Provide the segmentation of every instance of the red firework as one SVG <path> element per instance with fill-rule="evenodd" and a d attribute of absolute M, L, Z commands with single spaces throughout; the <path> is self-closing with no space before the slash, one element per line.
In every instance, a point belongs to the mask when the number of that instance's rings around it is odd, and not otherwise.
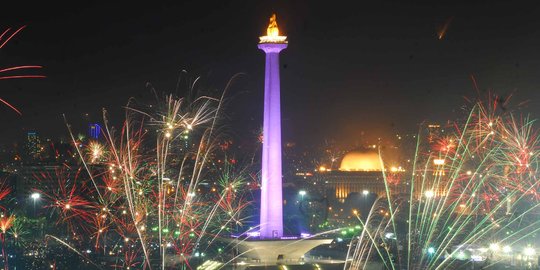
<path fill-rule="evenodd" d="M 55 186 L 56 188 L 52 190 L 42 190 L 36 189 L 45 196 L 50 203 L 47 207 L 53 209 L 59 216 L 61 221 L 67 224 L 72 233 L 75 235 L 80 232 L 75 229 L 80 228 L 86 232 L 90 232 L 89 224 L 93 224 L 94 219 L 98 212 L 99 207 L 87 198 L 93 193 L 84 182 L 78 182 L 80 170 L 72 172 L 63 168 L 55 170 L 54 174 L 46 172 L 36 176 L 36 179 L 47 187 Z M 54 181 L 58 184 L 51 185 Z"/>
<path fill-rule="evenodd" d="M 29 74 L 14 74 L 11 72 L 18 71 L 22 71 L 40 69 L 42 68 L 42 66 L 36 65 L 22 65 L 20 66 L 16 66 L 0 69 L 0 80 L 12 79 L 35 78 L 45 78 L 45 75 Z M 27 26 L 22 26 L 14 31 L 10 28 L 6 29 L 0 36 L 0 50 L 16 35 L 23 30 Z M 16 112 L 20 115 L 23 115 L 16 107 L 9 103 L 4 99 L 0 98 L 0 102 L 7 106 Z"/>

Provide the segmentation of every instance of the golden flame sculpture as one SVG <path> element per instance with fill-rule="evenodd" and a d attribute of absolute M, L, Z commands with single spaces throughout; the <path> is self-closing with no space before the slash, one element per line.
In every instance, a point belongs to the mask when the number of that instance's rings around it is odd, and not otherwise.
<path fill-rule="evenodd" d="M 267 36 L 271 36 L 274 37 L 279 36 L 279 30 L 276 19 L 276 15 L 274 14 L 270 17 L 270 21 L 267 30 Z"/>
<path fill-rule="evenodd" d="M 260 43 L 287 43 L 286 38 L 287 40 L 287 36 L 280 36 L 279 33 L 279 29 L 277 24 L 276 15 L 274 14 L 270 17 L 269 24 L 267 30 L 267 35 L 265 36 L 261 36 L 260 39 Z"/>

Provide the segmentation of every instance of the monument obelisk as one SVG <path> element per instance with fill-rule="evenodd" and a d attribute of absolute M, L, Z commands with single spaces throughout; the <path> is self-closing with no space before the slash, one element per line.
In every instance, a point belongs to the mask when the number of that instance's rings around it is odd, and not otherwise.
<path fill-rule="evenodd" d="M 282 187 L 282 156 L 281 133 L 280 90 L 279 53 L 287 47 L 287 36 L 279 36 L 279 31 L 276 20 L 276 15 L 273 13 L 268 26 L 266 36 L 261 36 L 258 48 L 264 51 L 266 55 L 265 74 L 263 135 L 262 162 L 261 177 L 262 175 L 261 194 L 260 221 L 260 238 L 265 239 L 273 239 L 283 237 L 283 210 Z"/>
<path fill-rule="evenodd" d="M 259 237 L 245 239 L 236 243 L 241 255 L 237 259 L 243 267 L 253 266 L 283 264 L 293 265 L 305 263 L 303 257 L 306 252 L 319 245 L 332 243 L 332 239 L 312 238 L 299 240 L 300 236 L 283 236 L 283 209 L 282 186 L 282 162 L 280 92 L 279 53 L 287 47 L 287 36 L 280 36 L 275 14 L 271 16 L 266 36 L 261 36 L 258 48 L 264 51 L 266 56 L 265 73 L 264 102 L 263 145 L 262 151 L 260 224 Z"/>

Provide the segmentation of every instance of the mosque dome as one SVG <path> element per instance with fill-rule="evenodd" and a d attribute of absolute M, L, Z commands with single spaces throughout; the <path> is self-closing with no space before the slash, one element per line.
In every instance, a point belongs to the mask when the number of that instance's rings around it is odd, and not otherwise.
<path fill-rule="evenodd" d="M 378 153 L 374 150 L 369 151 L 361 151 L 357 150 L 348 153 L 344 156 L 341 162 L 339 170 L 342 171 L 382 171 L 383 167 Z"/>

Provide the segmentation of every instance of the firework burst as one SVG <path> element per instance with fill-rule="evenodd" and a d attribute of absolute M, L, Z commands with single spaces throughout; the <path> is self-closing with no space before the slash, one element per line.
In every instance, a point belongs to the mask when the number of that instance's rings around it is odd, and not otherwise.
<path fill-rule="evenodd" d="M 4 266 L 7 270 L 9 266 L 8 262 L 8 258 L 6 256 L 6 237 L 8 235 L 16 220 L 15 215 L 12 214 L 8 208 L 2 205 L 0 208 L 1 209 L 0 214 L 0 239 L 2 247 L 2 256 L 4 259 Z M 0 183 L 0 201 L 4 204 L 7 200 L 9 194 L 11 193 L 12 189 L 9 187 L 6 179 L 2 179 Z"/>
<path fill-rule="evenodd" d="M 472 256 L 502 260 L 504 255 L 494 254 L 495 247 L 526 246 L 528 238 L 540 231 L 538 193 L 536 174 L 538 166 L 538 141 L 532 121 L 526 117 L 517 117 L 511 113 L 496 113 L 495 106 L 479 102 L 474 105 L 464 123 L 454 125 L 455 131 L 426 145 L 419 135 L 415 158 L 409 176 L 403 176 L 403 189 L 393 189 L 391 178 L 385 174 L 386 196 L 378 199 L 369 214 L 365 218 L 358 217 L 363 226 L 361 234 L 354 240 L 349 252 L 350 262 L 346 265 L 346 269 L 362 269 L 375 257 L 380 257 L 387 269 L 454 269 L 470 261 Z M 491 244 L 491 253 L 487 252 Z"/>
<path fill-rule="evenodd" d="M 116 258 L 111 267 L 126 268 L 166 269 L 178 267 L 182 264 L 188 266 L 194 254 L 209 254 L 221 234 L 229 235 L 232 229 L 244 225 L 243 210 L 248 206 L 246 193 L 248 189 L 244 176 L 245 170 L 235 170 L 219 146 L 227 139 L 222 136 L 218 124 L 224 95 L 219 98 L 201 96 L 189 102 L 185 99 L 166 96 L 151 109 L 140 108 L 131 103 L 126 107 L 126 118 L 121 128 L 117 129 L 109 126 L 107 113 L 104 112 L 104 141 L 82 144 L 72 135 L 73 142 L 81 159 L 81 168 L 58 173 L 55 177 L 59 183 L 60 189 L 41 191 L 50 202 L 48 206 L 58 218 L 59 224 L 65 224 L 71 236 L 70 242 L 64 241 L 70 248 L 91 243 L 95 251 Z"/>

